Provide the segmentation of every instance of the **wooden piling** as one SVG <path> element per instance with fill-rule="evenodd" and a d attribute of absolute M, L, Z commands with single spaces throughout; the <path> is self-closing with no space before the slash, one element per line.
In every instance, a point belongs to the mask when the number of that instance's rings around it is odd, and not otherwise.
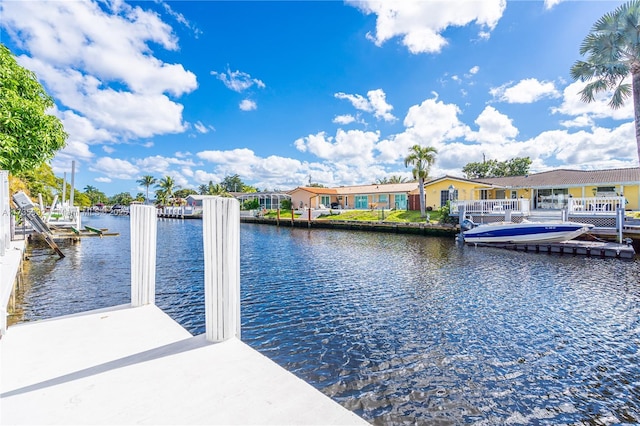
<path fill-rule="evenodd" d="M 131 302 L 132 306 L 140 306 L 150 304 L 155 304 L 156 247 L 157 235 L 157 226 L 156 209 L 154 206 L 136 205 L 132 205 L 130 211 L 131 249 Z"/>
<path fill-rule="evenodd" d="M 205 276 L 205 329 L 206 339 L 213 342 L 218 342 L 234 338 L 240 338 L 240 243 L 240 213 L 238 200 L 231 198 L 217 197 L 203 198 L 203 229 Z"/>

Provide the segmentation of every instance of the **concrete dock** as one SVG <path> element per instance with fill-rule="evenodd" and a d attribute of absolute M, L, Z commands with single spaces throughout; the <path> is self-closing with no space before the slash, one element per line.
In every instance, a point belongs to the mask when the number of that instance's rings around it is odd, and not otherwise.
<path fill-rule="evenodd" d="M 74 315 L 12 326 L 0 341 L 0 424 L 63 424 L 67 425 L 112 424 L 166 424 L 355 425 L 368 423 L 303 381 L 237 339 L 216 343 L 208 342 L 204 336 L 193 336 L 153 304 L 136 307 L 126 305 Z"/>

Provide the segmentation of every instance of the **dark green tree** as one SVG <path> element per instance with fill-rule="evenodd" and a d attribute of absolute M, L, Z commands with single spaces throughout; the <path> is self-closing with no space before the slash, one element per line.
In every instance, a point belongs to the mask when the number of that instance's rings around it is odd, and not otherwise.
<path fill-rule="evenodd" d="M 56 152 L 64 147 L 67 136 L 59 119 L 53 115 L 45 114 L 47 110 L 54 106 L 53 98 L 47 94 L 43 87 L 38 81 L 34 73 L 18 65 L 13 55 L 5 45 L 0 44 L 0 169 L 6 170 L 19 176 L 24 173 L 34 169 L 53 158 Z"/>
<path fill-rule="evenodd" d="M 245 185 L 241 179 L 238 174 L 235 174 L 230 176 L 226 176 L 221 183 L 227 192 L 242 192 Z"/>
<path fill-rule="evenodd" d="M 506 161 L 500 162 L 496 160 L 488 160 L 481 162 L 468 163 L 463 167 L 462 171 L 468 179 L 475 179 L 492 177 L 521 176 L 528 174 L 530 166 L 532 162 L 529 157 L 518 157 Z"/>

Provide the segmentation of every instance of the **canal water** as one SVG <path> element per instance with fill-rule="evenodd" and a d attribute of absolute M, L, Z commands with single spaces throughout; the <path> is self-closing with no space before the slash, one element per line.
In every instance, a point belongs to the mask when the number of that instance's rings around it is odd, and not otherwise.
<path fill-rule="evenodd" d="M 274 226 L 242 224 L 241 235 L 242 340 L 373 424 L 550 424 L 610 425 L 640 423 L 640 261 L 537 254 L 457 245 L 449 238 L 331 230 L 278 228 Z M 47 247 L 34 248 L 26 265 L 27 281 L 18 297 L 20 310 L 12 322 L 30 321 L 130 302 L 129 222 L 128 217 L 94 216 L 82 218 L 85 224 L 121 233 L 120 237 L 86 238 L 79 244 L 61 246 L 67 257 L 60 259 Z M 157 305 L 194 334 L 204 333 L 202 221 L 158 220 Z"/>

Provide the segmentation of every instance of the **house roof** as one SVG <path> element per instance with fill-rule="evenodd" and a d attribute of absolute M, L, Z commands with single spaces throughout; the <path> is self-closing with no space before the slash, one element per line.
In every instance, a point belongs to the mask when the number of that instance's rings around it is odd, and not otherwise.
<path fill-rule="evenodd" d="M 336 190 L 335 188 L 315 187 L 298 187 L 286 193 L 290 194 L 296 191 L 301 190 L 314 194 L 319 195 L 323 195 L 327 194 L 329 195 L 333 195 L 337 194 Z"/>
<path fill-rule="evenodd" d="M 475 179 L 478 182 L 504 187 L 553 187 L 566 186 L 589 185 L 624 184 L 640 184 L 640 168 L 626 168 L 624 169 L 594 170 L 575 170 L 561 169 L 522 176 L 487 178 Z"/>
<path fill-rule="evenodd" d="M 445 175 L 446 176 L 439 177 L 425 182 L 425 187 L 445 180 L 452 180 L 462 182 L 467 182 L 473 184 L 484 184 L 478 180 L 473 180 L 459 177 L 455 176 Z M 491 184 L 484 183 L 486 184 L 483 185 L 491 186 Z"/>
<path fill-rule="evenodd" d="M 415 182 L 405 182 L 407 183 L 387 184 L 377 184 L 353 186 L 345 186 L 334 188 L 337 190 L 337 194 L 342 195 L 364 194 L 391 193 L 407 193 L 417 188 L 419 183 Z"/>

